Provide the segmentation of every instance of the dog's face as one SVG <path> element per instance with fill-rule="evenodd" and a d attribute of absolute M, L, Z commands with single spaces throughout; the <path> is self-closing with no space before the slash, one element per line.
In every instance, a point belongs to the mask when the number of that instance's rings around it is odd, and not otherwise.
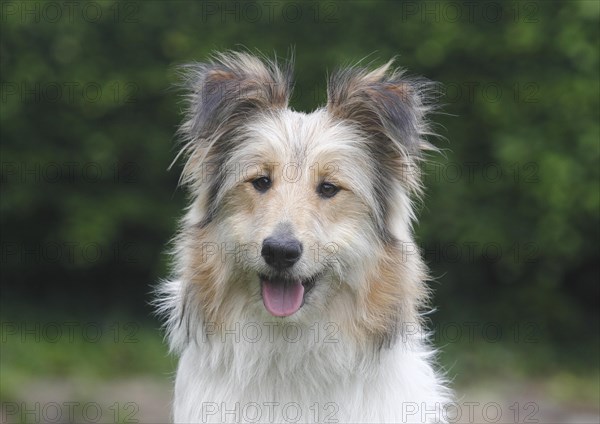
<path fill-rule="evenodd" d="M 195 198 L 184 234 L 189 250 L 187 267 L 190 276 L 195 276 L 202 303 L 207 311 L 260 308 L 273 316 L 299 320 L 318 311 L 355 308 L 353 302 L 372 309 L 369 313 L 380 315 L 396 308 L 406 290 L 412 290 L 410 280 L 402 289 L 392 275 L 411 268 L 411 258 L 405 253 L 414 253 L 409 230 L 412 217 L 409 198 L 420 186 L 416 164 L 420 150 L 427 146 L 422 140 L 424 107 L 415 85 L 385 66 L 371 72 L 354 68 L 334 74 L 330 81 L 328 106 L 308 115 L 288 109 L 290 74 L 271 63 L 240 53 L 219 56 L 214 63 L 192 66 L 187 74 L 192 89 L 188 120 L 181 129 L 188 141 L 186 148 L 189 158 L 183 175 Z M 406 263 L 397 264 L 400 255 Z"/>
<path fill-rule="evenodd" d="M 370 198 L 377 180 L 375 164 L 360 145 L 364 140 L 351 128 L 333 120 L 325 113 L 306 115 L 286 110 L 257 116 L 245 125 L 237 149 L 228 155 L 224 169 L 233 171 L 222 180 L 223 199 L 215 218 L 224 224 L 225 237 L 229 246 L 239 247 L 242 251 L 238 257 L 239 267 L 249 271 L 260 286 L 262 299 L 267 310 L 274 316 L 288 316 L 296 313 L 309 297 L 323 299 L 331 286 L 332 276 L 339 276 L 373 253 L 368 251 L 377 245 L 377 234 L 369 205 L 375 201 Z"/>

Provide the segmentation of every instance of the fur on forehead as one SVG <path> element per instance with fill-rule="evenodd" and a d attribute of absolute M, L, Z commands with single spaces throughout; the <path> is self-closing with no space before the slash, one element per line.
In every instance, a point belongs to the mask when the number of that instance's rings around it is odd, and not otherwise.
<path fill-rule="evenodd" d="M 253 171 L 265 171 L 264 168 L 275 169 L 280 173 L 287 168 L 300 173 L 288 179 L 298 183 L 311 182 L 317 176 L 348 186 L 367 204 L 372 205 L 376 203 L 371 186 L 376 180 L 378 165 L 365 147 L 362 134 L 352 126 L 333 120 L 326 110 L 322 109 L 310 114 L 306 114 L 287 110 L 258 116 L 240 130 L 238 146 L 230 151 L 223 168 L 228 170 L 228 178 L 224 179 L 221 192 L 225 191 L 241 180 L 252 176 Z"/>
<path fill-rule="evenodd" d="M 179 131 L 186 144 L 181 152 L 188 157 L 182 176 L 182 182 L 189 185 L 193 194 L 207 193 L 205 202 L 216 207 L 226 176 L 216 172 L 206 179 L 206 173 L 200 171 L 207 163 L 214 169 L 220 169 L 235 156 L 243 152 L 258 151 L 243 143 L 256 143 L 257 139 L 247 135 L 252 132 L 262 134 L 263 138 L 281 142 L 269 143 L 278 158 L 298 152 L 307 153 L 309 140 L 315 140 L 310 147 L 314 153 L 327 145 L 335 142 L 338 156 L 343 161 L 344 151 L 378 165 L 372 178 L 378 182 L 372 191 L 373 203 L 380 205 L 382 220 L 398 186 L 402 187 L 410 194 L 420 194 L 421 186 L 418 162 L 422 159 L 422 151 L 435 149 L 426 141 L 425 136 L 431 133 L 426 116 L 431 107 L 427 99 L 433 85 L 421 79 L 407 78 L 402 70 L 392 69 L 391 62 L 372 70 L 359 66 L 343 68 L 331 74 L 328 85 L 328 99 L 326 107 L 308 115 L 290 111 L 288 107 L 292 82 L 292 60 L 280 64 L 275 60 L 261 59 L 247 53 L 232 52 L 217 54 L 210 62 L 191 64 L 181 69 L 187 91 L 187 116 Z M 334 134 L 330 137 L 320 137 L 317 132 Z"/>

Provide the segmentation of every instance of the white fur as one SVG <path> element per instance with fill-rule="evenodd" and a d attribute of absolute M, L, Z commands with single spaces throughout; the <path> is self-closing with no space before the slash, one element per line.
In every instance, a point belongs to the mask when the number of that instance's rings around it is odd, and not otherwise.
<path fill-rule="evenodd" d="M 193 132 L 196 109 L 192 103 L 190 119 L 185 126 L 191 159 L 185 170 L 193 199 L 175 244 L 176 278 L 162 284 L 159 311 L 166 315 L 170 348 L 180 356 L 175 386 L 174 419 L 177 423 L 301 422 L 378 423 L 434 423 L 447 421 L 444 406 L 452 400 L 441 376 L 434 370 L 434 354 L 418 316 L 423 301 L 419 289 L 424 287 L 424 267 L 413 243 L 411 227 L 414 218 L 410 195 L 419 189 L 418 175 L 400 175 L 389 193 L 388 230 L 405 249 L 397 265 L 398 275 L 390 277 L 399 287 L 406 284 L 406 299 L 398 298 L 397 328 L 387 329 L 392 338 L 381 344 L 364 323 L 374 316 L 380 322 L 387 322 L 373 310 L 376 300 L 365 306 L 368 283 L 385 252 L 374 219 L 381 219 L 374 188 L 379 164 L 366 149 L 365 133 L 354 124 L 332 116 L 346 112 L 322 109 L 308 115 L 284 109 L 259 113 L 234 132 L 238 145 L 228 153 L 226 165 L 263 164 L 273 158 L 280 163 L 299 162 L 305 176 L 311 175 L 310 166 L 333 157 L 339 167 L 339 175 L 360 211 L 348 211 L 332 225 L 324 225 L 317 212 L 328 205 L 313 200 L 315 210 L 302 210 L 310 204 L 315 182 L 308 177 L 291 184 L 279 179 L 270 205 L 265 205 L 259 218 L 238 211 L 236 217 L 218 214 L 205 230 L 210 240 L 237 248 L 260 242 L 281 222 L 291 223 L 304 246 L 324 246 L 333 239 L 338 249 L 333 263 L 324 263 L 305 253 L 294 268 L 298 276 L 321 275 L 304 306 L 289 318 L 275 318 L 268 313 L 262 304 L 257 272 L 267 272 L 265 262 L 224 258 L 219 264 L 220 273 L 210 285 L 215 289 L 222 322 L 206 322 L 208 300 L 200 298 L 193 268 L 198 251 L 195 229 L 206 213 L 207 186 L 194 173 L 193 167 L 201 165 L 212 145 L 220 140 L 196 140 Z M 221 65 L 233 69 L 250 69 L 249 73 L 268 79 L 269 74 L 256 59 L 234 56 L 221 58 Z M 231 189 L 247 183 L 229 174 L 223 181 L 216 198 L 221 201 Z M 357 76 L 372 84 L 385 77 L 389 64 L 372 73 L 361 73 Z M 211 76 L 210 67 L 202 65 L 197 72 L 199 82 Z M 425 124 L 415 117 L 415 139 L 425 131 Z M 232 77 L 219 68 L 215 81 Z M 392 74 L 394 84 L 400 84 L 401 74 Z M 406 156 L 401 141 L 394 141 Z M 406 159 L 411 166 L 418 160 Z M 422 114 L 415 105 L 415 116 Z M 358 84 L 349 80 L 340 84 Z"/>
<path fill-rule="evenodd" d="M 191 342 L 181 352 L 175 387 L 174 420 L 178 423 L 284 422 L 395 423 L 434 423 L 446 421 L 446 411 L 442 407 L 450 401 L 449 394 L 431 365 L 434 352 L 423 343 L 421 330 L 411 326 L 391 349 L 376 350 L 369 346 L 362 346 L 344 336 L 335 323 L 317 317 L 309 326 L 305 323 L 287 323 L 259 313 L 255 316 L 241 314 L 223 328 L 210 327 L 210 335 L 195 334 L 199 343 Z M 172 334 L 174 344 L 182 345 L 181 341 L 185 336 L 176 332 Z M 168 286 L 175 292 L 180 290 L 180 282 L 171 282 Z M 297 411 L 302 415 L 296 419 Z"/>

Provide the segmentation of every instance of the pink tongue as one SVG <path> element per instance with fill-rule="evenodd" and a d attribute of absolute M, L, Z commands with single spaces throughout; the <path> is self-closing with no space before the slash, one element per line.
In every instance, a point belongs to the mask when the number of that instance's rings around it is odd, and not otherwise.
<path fill-rule="evenodd" d="M 262 294 L 264 306 L 272 315 L 280 317 L 285 317 L 293 314 L 299 310 L 302 305 L 304 292 L 304 287 L 300 280 L 289 282 L 285 282 L 277 280 L 272 280 L 262 279 Z"/>

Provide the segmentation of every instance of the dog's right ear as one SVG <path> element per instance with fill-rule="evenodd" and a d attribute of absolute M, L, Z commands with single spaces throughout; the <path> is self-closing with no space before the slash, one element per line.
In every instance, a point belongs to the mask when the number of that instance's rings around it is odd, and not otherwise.
<path fill-rule="evenodd" d="M 292 59 L 281 68 L 276 61 L 263 60 L 244 52 L 217 53 L 210 62 L 187 65 L 181 68 L 185 88 L 188 92 L 187 118 L 180 129 L 181 134 L 188 141 L 199 141 L 203 139 L 213 139 L 238 126 L 255 111 L 283 108 L 287 107 L 290 95 L 292 76 Z"/>

